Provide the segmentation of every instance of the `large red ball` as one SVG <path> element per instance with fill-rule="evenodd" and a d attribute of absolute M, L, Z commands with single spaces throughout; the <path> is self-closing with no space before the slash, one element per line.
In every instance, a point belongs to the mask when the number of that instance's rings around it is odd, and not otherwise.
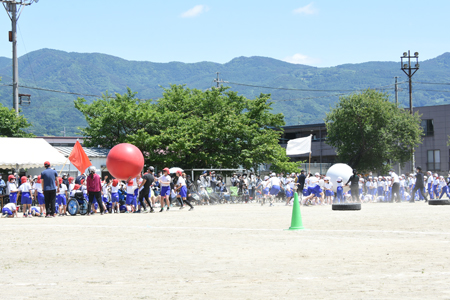
<path fill-rule="evenodd" d="M 144 164 L 144 158 L 140 150 L 135 146 L 131 144 L 126 143 L 122 143 L 117 145 L 111 149 L 107 157 L 106 164 L 107 168 L 111 175 L 118 179 L 126 180 L 130 177 L 134 178 L 142 171 Z"/>

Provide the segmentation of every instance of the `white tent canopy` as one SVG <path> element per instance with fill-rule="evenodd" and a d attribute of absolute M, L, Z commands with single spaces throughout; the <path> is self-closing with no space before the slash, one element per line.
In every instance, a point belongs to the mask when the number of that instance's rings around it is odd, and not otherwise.
<path fill-rule="evenodd" d="M 0 138 L 0 168 L 7 169 L 32 168 L 43 167 L 45 161 L 49 161 L 53 165 L 63 165 L 66 161 L 66 157 L 48 143 L 48 142 L 41 138 L 11 138 Z"/>

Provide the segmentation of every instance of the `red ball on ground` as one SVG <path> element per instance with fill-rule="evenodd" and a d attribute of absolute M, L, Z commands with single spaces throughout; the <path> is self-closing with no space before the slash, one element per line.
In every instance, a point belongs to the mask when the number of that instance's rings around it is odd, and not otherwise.
<path fill-rule="evenodd" d="M 106 164 L 107 168 L 111 175 L 118 179 L 122 180 L 126 180 L 130 177 L 134 178 L 142 171 L 144 164 L 144 158 L 140 150 L 135 146 L 131 144 L 126 143 L 122 143 L 117 145 L 111 149 L 107 157 Z"/>

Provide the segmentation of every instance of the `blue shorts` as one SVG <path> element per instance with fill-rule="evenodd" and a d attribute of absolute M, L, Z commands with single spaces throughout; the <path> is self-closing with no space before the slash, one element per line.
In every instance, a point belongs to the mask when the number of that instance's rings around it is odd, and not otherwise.
<path fill-rule="evenodd" d="M 13 192 L 15 193 L 10 193 L 9 198 L 9 202 L 12 203 L 17 203 L 17 192 Z"/>
<path fill-rule="evenodd" d="M 186 186 L 182 186 L 178 193 L 178 196 L 179 194 L 182 198 L 186 198 L 187 196 L 187 188 Z"/>
<path fill-rule="evenodd" d="M 112 202 L 119 202 L 119 197 L 118 193 L 113 193 L 112 192 L 111 197 Z"/>
<path fill-rule="evenodd" d="M 166 196 L 170 196 L 171 189 L 170 186 L 163 186 L 162 185 L 160 194 L 162 197 Z"/>
<path fill-rule="evenodd" d="M 37 195 L 37 200 L 40 206 L 41 205 L 45 205 L 45 198 L 43 194 L 38 192 Z"/>
<path fill-rule="evenodd" d="M 6 215 L 4 214 L 6 214 L 10 216 L 13 215 L 13 214 L 9 208 L 4 207 L 2 210 L 2 214 Z"/>
<path fill-rule="evenodd" d="M 32 200 L 29 192 L 23 192 L 21 198 L 21 203 L 25 205 L 30 205 L 32 204 Z"/>
<path fill-rule="evenodd" d="M 280 186 L 276 185 L 272 186 L 272 187 L 270 191 L 270 195 L 276 195 L 274 196 L 278 195 L 279 191 L 280 193 Z"/>
<path fill-rule="evenodd" d="M 155 197 L 156 197 L 160 195 L 160 191 L 158 190 L 154 190 L 154 193 Z"/>
<path fill-rule="evenodd" d="M 269 188 L 264 188 L 263 191 L 264 195 L 268 195 L 269 193 Z"/>
<path fill-rule="evenodd" d="M 127 194 L 126 199 L 126 204 L 128 205 L 132 205 L 134 201 L 135 197 L 134 194 Z"/>
<path fill-rule="evenodd" d="M 108 198 L 103 196 L 102 197 L 102 201 L 104 202 L 108 202 Z"/>
<path fill-rule="evenodd" d="M 293 190 L 286 190 L 285 195 L 286 193 L 286 197 L 288 197 L 288 198 L 293 196 Z"/>
<path fill-rule="evenodd" d="M 134 191 L 134 196 L 137 197 L 138 197 L 139 189 L 136 188 Z"/>
<path fill-rule="evenodd" d="M 67 199 L 66 201 L 66 196 L 62 194 L 58 194 L 56 199 L 59 206 L 64 205 L 66 205 Z"/>
<path fill-rule="evenodd" d="M 308 189 L 306 187 L 305 189 L 303 189 L 302 193 L 304 197 L 305 195 L 305 197 L 310 195 L 310 193 Z"/>
<path fill-rule="evenodd" d="M 310 195 L 313 194 L 317 197 L 321 197 L 322 190 L 319 185 L 316 185 L 308 187 L 308 192 L 309 190 Z"/>
<path fill-rule="evenodd" d="M 325 192 L 325 196 L 328 196 L 326 197 L 330 196 L 334 196 L 334 192 L 330 190 L 326 190 Z"/>

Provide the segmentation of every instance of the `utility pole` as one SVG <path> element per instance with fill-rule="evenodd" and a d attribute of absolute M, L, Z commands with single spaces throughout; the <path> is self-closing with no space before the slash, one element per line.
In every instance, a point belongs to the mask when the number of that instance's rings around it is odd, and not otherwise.
<path fill-rule="evenodd" d="M 418 57 L 419 53 L 415 51 L 414 56 L 410 56 L 410 52 L 408 49 L 408 52 L 404 52 L 402 57 L 401 58 L 401 68 L 404 73 L 408 76 L 409 80 L 409 96 L 410 112 L 411 116 L 413 114 L 412 95 L 412 76 L 416 73 L 419 68 Z M 411 169 L 412 173 L 414 173 L 415 157 L 414 152 L 414 148 L 412 148 L 411 151 L 411 158 L 412 156 L 411 165 Z M 413 64 L 415 58 L 415 63 L 413 67 L 412 65 L 411 60 L 412 59 L 413 59 Z"/>
<path fill-rule="evenodd" d="M 393 77 L 395 78 L 395 102 L 398 108 L 398 81 L 397 83 L 398 76 Z"/>
<path fill-rule="evenodd" d="M 64 126 L 64 131 L 61 131 L 62 134 L 63 132 L 63 136 L 66 137 L 66 129 Z"/>
<path fill-rule="evenodd" d="M 11 20 L 12 24 L 12 30 L 9 34 L 9 41 L 12 42 L 12 66 L 13 72 L 12 76 L 13 82 L 13 107 L 15 110 L 17 115 L 19 115 L 19 79 L 18 68 L 17 45 L 17 22 L 24 7 L 30 5 L 34 2 L 38 3 L 38 0 L 0 0 L 3 4 L 3 5 Z"/>
<path fill-rule="evenodd" d="M 215 82 L 217 83 L 217 88 L 220 88 L 220 84 L 222 83 L 226 83 L 229 81 L 219 80 L 219 72 L 216 72 L 217 76 L 216 80 L 215 78 L 214 81 Z"/>

